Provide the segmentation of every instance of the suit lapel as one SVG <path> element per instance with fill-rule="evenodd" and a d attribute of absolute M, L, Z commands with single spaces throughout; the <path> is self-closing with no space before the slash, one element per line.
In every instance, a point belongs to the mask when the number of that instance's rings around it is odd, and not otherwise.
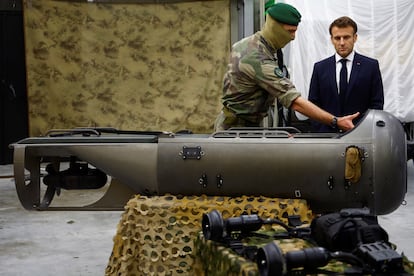
<path fill-rule="evenodd" d="M 338 88 L 336 80 L 336 65 L 335 56 L 332 56 L 329 61 L 328 66 L 328 70 L 330 76 L 329 80 L 329 84 L 331 88 L 329 91 L 334 91 L 337 97 L 338 102 L 339 101 Z"/>
<path fill-rule="evenodd" d="M 328 83 L 329 87 L 328 91 L 325 92 L 328 93 L 332 93 L 332 96 L 335 102 L 334 103 L 330 103 L 331 107 L 334 108 L 335 112 L 334 113 L 338 115 L 340 115 L 341 106 L 340 101 L 338 90 L 338 86 L 336 78 L 336 63 L 335 56 L 331 56 L 333 57 L 330 57 L 327 65 L 326 68 L 328 71 L 328 77 L 329 75 Z"/>
<path fill-rule="evenodd" d="M 350 94 L 350 91 L 352 91 L 353 87 L 357 81 L 360 72 L 361 66 L 361 61 L 359 56 L 356 52 L 355 54 L 352 66 L 351 73 L 348 86 L 347 89 L 346 98 L 347 100 Z"/>

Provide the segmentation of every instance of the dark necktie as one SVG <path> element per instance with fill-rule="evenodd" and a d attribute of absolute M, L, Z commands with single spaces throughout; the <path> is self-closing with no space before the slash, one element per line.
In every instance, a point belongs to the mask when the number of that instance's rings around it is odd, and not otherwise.
<path fill-rule="evenodd" d="M 345 99 L 347 87 L 348 86 L 347 75 L 347 69 L 346 64 L 347 60 L 345 59 L 341 59 L 340 61 L 342 65 L 340 72 L 339 89 L 340 102 L 341 106 L 341 110 L 343 113 L 344 109 Z"/>

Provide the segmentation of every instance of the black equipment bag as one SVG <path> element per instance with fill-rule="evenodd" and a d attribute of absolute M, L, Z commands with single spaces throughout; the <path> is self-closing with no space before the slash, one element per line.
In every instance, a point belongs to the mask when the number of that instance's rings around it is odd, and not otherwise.
<path fill-rule="evenodd" d="M 338 251 L 351 252 L 356 249 L 359 245 L 381 241 L 388 243 L 388 234 L 378 223 L 377 217 L 369 213 L 369 210 L 365 208 L 354 208 L 349 209 L 344 209 L 339 212 L 326 214 L 316 218 L 311 223 L 311 235 L 313 240 L 319 245 L 331 251 Z"/>

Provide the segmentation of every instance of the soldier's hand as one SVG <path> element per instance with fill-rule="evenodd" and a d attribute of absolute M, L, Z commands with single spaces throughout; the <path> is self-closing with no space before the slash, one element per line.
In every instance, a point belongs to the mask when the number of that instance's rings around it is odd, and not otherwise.
<path fill-rule="evenodd" d="M 341 117 L 338 117 L 338 121 L 337 122 L 338 128 L 344 131 L 347 131 L 353 128 L 354 128 L 353 119 L 354 119 L 359 116 L 360 113 L 358 112 L 354 113 L 354 114 Z"/>

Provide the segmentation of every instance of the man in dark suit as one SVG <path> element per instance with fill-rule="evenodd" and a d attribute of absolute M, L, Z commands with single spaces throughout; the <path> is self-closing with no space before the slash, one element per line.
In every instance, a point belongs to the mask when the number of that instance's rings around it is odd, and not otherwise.
<path fill-rule="evenodd" d="M 357 24 L 350 18 L 345 16 L 337 19 L 331 23 L 329 30 L 331 37 L 331 41 L 334 46 L 336 51 L 335 55 L 315 63 L 311 80 L 308 99 L 315 104 L 336 116 L 342 116 L 359 112 L 361 113 L 354 121 L 355 125 L 368 109 L 383 109 L 384 97 L 382 79 L 378 61 L 374 59 L 358 54 L 354 50 L 354 45 L 357 40 Z M 315 131 L 320 132 L 334 132 L 339 129 L 312 121 Z"/>

